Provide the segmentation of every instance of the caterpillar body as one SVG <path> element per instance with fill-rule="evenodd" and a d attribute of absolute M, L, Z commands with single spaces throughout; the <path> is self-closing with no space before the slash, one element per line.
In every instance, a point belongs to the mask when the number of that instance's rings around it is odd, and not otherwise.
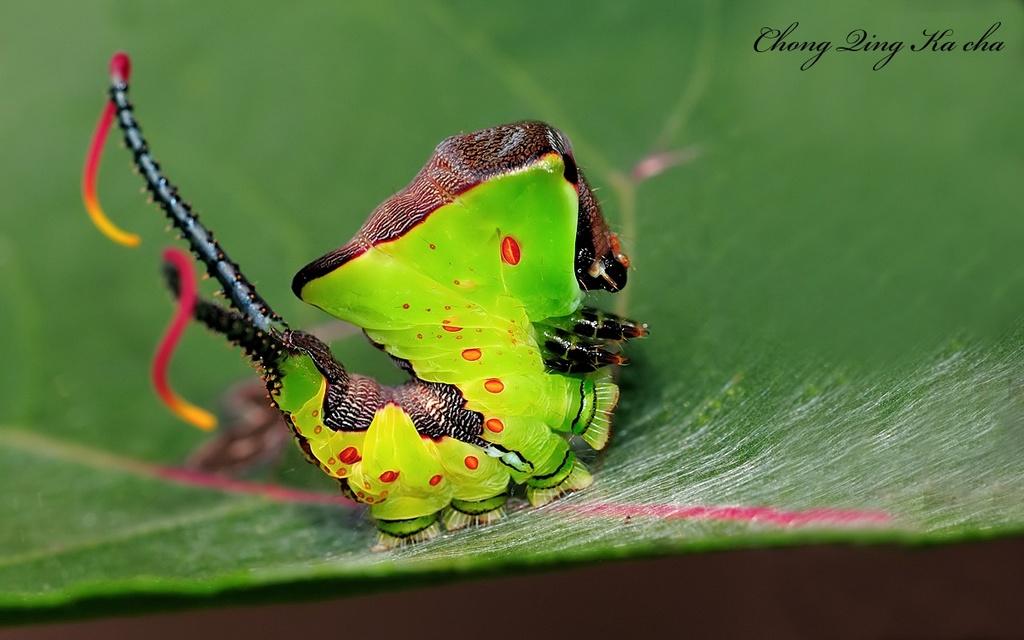
<path fill-rule="evenodd" d="M 128 95 L 129 59 L 120 53 L 111 62 L 110 108 L 152 195 L 223 290 L 233 309 L 203 299 L 194 307 L 194 318 L 239 345 L 262 371 L 274 403 L 284 415 L 307 459 L 337 481 L 348 495 L 368 505 L 379 529 L 379 548 L 432 538 L 441 531 L 499 520 L 513 485 L 523 485 L 530 504 L 539 506 L 593 482 L 569 442 L 576 435 L 594 450 L 605 446 L 619 393 L 609 368 L 626 362 L 617 345 L 626 340 L 647 335 L 647 325 L 583 306 L 584 293 L 592 288 L 618 292 L 625 285 L 629 263 L 575 160 L 568 138 L 542 122 L 517 122 L 444 139 L 413 181 L 378 207 L 351 241 L 300 269 L 291 286 L 301 299 L 364 330 L 410 377 L 403 385 L 388 387 L 345 369 L 317 337 L 290 328 L 267 304 L 163 174 L 140 131 Z M 172 289 L 177 281 L 174 268 L 167 268 Z"/>

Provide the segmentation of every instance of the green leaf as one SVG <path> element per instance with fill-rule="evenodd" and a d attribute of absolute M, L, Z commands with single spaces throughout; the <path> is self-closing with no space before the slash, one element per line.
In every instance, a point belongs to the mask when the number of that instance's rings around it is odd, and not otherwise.
<path fill-rule="evenodd" d="M 0 377 L 0 616 L 10 620 L 223 601 L 357 594 L 394 585 L 618 557 L 817 542 L 946 542 L 1020 532 L 1024 523 L 1024 356 L 1022 345 L 1024 202 L 1020 3 L 864 5 L 852 10 L 803 1 L 781 9 L 750 1 L 638 7 L 612 2 L 592 7 L 433 2 L 384 5 L 157 6 L 123 2 L 69 3 L 44 15 L 27 4 L 0 8 L 0 74 L 9 98 L 0 102 L 4 223 L 0 236 L 0 296 L 6 303 L 0 345 L 6 364 Z M 138 251 L 113 246 L 90 227 L 78 196 L 80 163 L 104 96 L 107 57 L 121 47 L 135 57 L 133 100 L 159 159 L 269 300 L 297 327 L 323 321 L 291 296 L 287 283 L 297 267 L 348 239 L 373 207 L 413 176 L 438 141 L 449 134 L 522 118 L 544 118 L 568 132 L 636 266 L 627 292 L 605 302 L 651 324 L 652 338 L 630 346 L 614 443 L 594 461 L 595 487 L 544 509 L 517 511 L 501 523 L 386 554 L 371 554 L 372 528 L 356 508 L 314 502 L 335 486 L 292 454 L 260 481 L 298 488 L 280 500 L 249 484 L 225 491 L 188 484 L 168 473 L 207 437 L 178 423 L 161 407 L 147 385 L 148 358 L 171 310 L 156 273 L 165 222 L 142 199 L 123 150 L 109 149 L 99 185 L 109 215 L 145 239 Z M 921 41 L 921 29 L 952 28 L 961 43 L 1001 19 L 1002 52 L 900 52 L 884 70 L 871 70 L 880 53 L 829 51 L 807 72 L 804 52 L 753 52 L 753 41 L 763 26 L 783 27 L 801 21 L 792 39 L 843 42 L 848 31 L 862 26 L 882 40 Z M 210 407 L 231 383 L 252 374 L 217 338 L 192 329 L 173 369 L 181 394 Z M 340 354 L 359 371 L 395 376 L 379 353 L 347 340 Z M 683 163 L 639 184 L 629 178 L 633 165 L 657 152 L 677 152 Z"/>

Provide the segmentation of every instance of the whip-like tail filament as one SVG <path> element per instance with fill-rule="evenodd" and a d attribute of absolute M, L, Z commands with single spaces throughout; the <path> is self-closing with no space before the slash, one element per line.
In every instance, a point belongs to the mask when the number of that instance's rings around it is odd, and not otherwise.
<path fill-rule="evenodd" d="M 140 242 L 139 236 L 121 229 L 107 217 L 100 204 L 96 188 L 97 177 L 102 154 L 111 125 L 116 113 L 114 102 L 108 102 L 105 106 L 96 127 L 87 155 L 82 178 L 82 196 L 87 211 L 93 223 L 102 233 L 115 242 L 130 247 L 137 246 Z M 119 53 L 111 59 L 111 70 L 112 82 L 126 81 L 130 72 L 130 64 L 127 56 Z"/>
<path fill-rule="evenodd" d="M 177 188 L 162 174 L 159 164 L 154 159 L 135 119 L 132 106 L 127 97 L 130 60 L 125 53 L 117 53 L 112 57 L 110 99 L 101 119 L 87 163 L 83 183 L 87 206 L 100 228 L 115 240 L 137 243 L 137 238 L 119 230 L 103 216 L 95 196 L 96 167 L 109 126 L 108 114 L 112 112 L 120 127 L 133 158 L 153 197 L 189 244 L 196 257 L 204 263 L 209 274 L 216 278 L 233 307 L 240 312 L 259 330 L 270 333 L 288 328 L 271 309 L 215 240 L 212 233 L 202 225 L 190 206 L 179 196 Z"/>
<path fill-rule="evenodd" d="M 193 316 L 197 301 L 197 287 L 195 273 L 189 256 L 181 250 L 170 248 L 164 251 L 163 258 L 165 263 L 173 267 L 176 271 L 178 304 L 175 314 L 162 339 L 152 362 L 151 373 L 152 382 L 158 394 L 165 404 L 181 419 L 203 430 L 212 430 L 216 425 L 216 418 L 210 413 L 190 403 L 179 396 L 172 390 L 168 382 L 167 373 L 171 358 L 185 328 Z"/>

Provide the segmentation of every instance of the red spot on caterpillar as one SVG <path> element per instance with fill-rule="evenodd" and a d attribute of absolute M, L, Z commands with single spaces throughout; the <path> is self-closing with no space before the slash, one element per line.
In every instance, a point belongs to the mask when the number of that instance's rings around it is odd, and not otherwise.
<path fill-rule="evenodd" d="M 431 486 L 435 486 L 439 484 L 443 479 L 442 475 L 437 474 L 439 475 L 435 475 L 430 478 L 429 483 Z"/>
<path fill-rule="evenodd" d="M 361 456 L 356 448 L 350 446 L 340 452 L 339 457 L 342 462 L 346 464 L 353 464 L 361 460 Z"/>
<path fill-rule="evenodd" d="M 388 483 L 395 481 L 398 477 L 399 473 L 396 471 L 391 470 L 387 470 L 380 474 L 379 478 L 381 482 Z"/>
<path fill-rule="evenodd" d="M 462 327 L 454 325 L 448 324 L 452 321 L 446 319 L 443 323 L 442 327 L 445 331 L 452 332 L 457 332 L 462 331 Z"/>
<path fill-rule="evenodd" d="M 501 433 L 504 429 L 504 424 L 500 419 L 494 418 L 486 420 L 485 425 L 488 430 L 494 433 Z"/>
<path fill-rule="evenodd" d="M 482 355 L 482 353 L 479 349 L 471 348 L 463 350 L 461 354 L 463 358 L 468 361 L 476 361 L 480 359 Z"/>
<path fill-rule="evenodd" d="M 410 308 L 410 304 L 408 303 L 404 303 L 402 306 L 403 309 L 408 309 Z"/>
<path fill-rule="evenodd" d="M 514 266 L 520 262 L 521 256 L 521 249 L 519 243 L 511 236 L 505 236 L 501 242 L 501 259 L 507 264 Z"/>
<path fill-rule="evenodd" d="M 504 386 L 503 382 L 499 379 L 495 378 L 491 378 L 486 380 L 484 384 L 485 389 L 490 392 L 496 394 L 501 392 L 504 390 Z"/>
<path fill-rule="evenodd" d="M 477 469 L 479 465 L 479 461 L 477 457 L 473 456 L 467 456 L 464 460 L 464 464 L 468 469 L 473 470 Z"/>

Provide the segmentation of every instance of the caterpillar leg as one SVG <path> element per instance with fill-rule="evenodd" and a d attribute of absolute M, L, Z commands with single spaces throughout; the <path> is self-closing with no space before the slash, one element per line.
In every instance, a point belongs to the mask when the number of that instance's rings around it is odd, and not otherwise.
<path fill-rule="evenodd" d="M 581 419 L 571 425 L 571 432 L 579 436 L 594 450 L 599 450 L 605 447 L 610 437 L 612 416 L 619 399 L 619 387 L 607 378 L 603 380 L 586 381 L 582 384 L 586 397 L 581 405 L 579 413 Z M 592 384 L 592 392 L 588 395 L 585 390 Z"/>
<path fill-rule="evenodd" d="M 564 436 L 554 433 L 542 426 L 543 431 L 536 430 L 531 434 L 524 434 L 531 442 L 523 442 L 520 446 L 531 454 L 535 464 L 535 471 L 525 479 L 527 499 L 532 506 L 540 506 L 548 503 L 569 492 L 586 488 L 592 483 L 593 479 L 585 467 L 576 458 Z M 518 434 L 517 440 L 523 437 Z"/>
<path fill-rule="evenodd" d="M 569 373 L 580 373 L 591 372 L 608 365 L 622 365 L 628 362 L 626 358 L 620 354 L 609 351 L 601 344 L 584 338 L 563 328 L 540 326 L 541 340 L 545 353 L 544 359 L 547 366 L 554 370 Z"/>
<path fill-rule="evenodd" d="M 564 434 L 553 432 L 544 422 L 524 417 L 508 417 L 494 420 L 487 427 L 487 439 L 517 452 L 531 462 L 531 473 L 510 472 L 514 482 L 525 484 L 527 497 L 531 505 L 538 506 L 546 504 L 569 492 L 586 488 L 592 483 L 592 478 L 584 465 L 577 460 Z M 468 510 L 466 505 L 453 500 L 452 507 Z M 480 509 L 490 505 L 484 505 L 482 501 L 473 507 Z M 500 429 L 490 428 L 496 422 Z"/>
<path fill-rule="evenodd" d="M 585 489 L 592 484 L 593 478 L 584 465 L 577 459 L 575 454 L 567 446 L 564 455 L 551 471 L 534 476 L 527 480 L 527 498 L 532 506 L 541 506 L 549 503 L 570 492 Z"/>
<path fill-rule="evenodd" d="M 422 516 L 406 519 L 389 520 L 377 519 L 378 537 L 377 544 L 373 547 L 372 551 L 384 551 L 415 543 L 427 541 L 439 535 L 441 531 L 439 521 L 440 511 Z"/>
<path fill-rule="evenodd" d="M 619 390 L 616 384 L 612 381 L 610 372 L 606 371 L 596 375 L 577 377 L 557 375 L 549 375 L 547 379 L 560 388 L 562 397 L 567 398 L 562 415 L 549 423 L 552 429 L 577 435 L 596 451 L 604 448 L 610 438 L 612 417 L 619 398 Z"/>
<path fill-rule="evenodd" d="M 508 497 L 507 491 L 490 498 L 479 500 L 465 500 L 453 499 L 443 515 L 443 522 L 447 530 L 455 530 L 464 528 L 468 526 L 473 526 L 490 524 L 501 519 L 506 515 L 505 507 Z"/>
<path fill-rule="evenodd" d="M 647 324 L 622 317 L 615 314 L 588 307 L 583 307 L 572 315 L 564 319 L 560 324 L 577 335 L 585 338 L 607 340 L 618 342 L 634 338 L 646 337 L 649 333 Z"/>

